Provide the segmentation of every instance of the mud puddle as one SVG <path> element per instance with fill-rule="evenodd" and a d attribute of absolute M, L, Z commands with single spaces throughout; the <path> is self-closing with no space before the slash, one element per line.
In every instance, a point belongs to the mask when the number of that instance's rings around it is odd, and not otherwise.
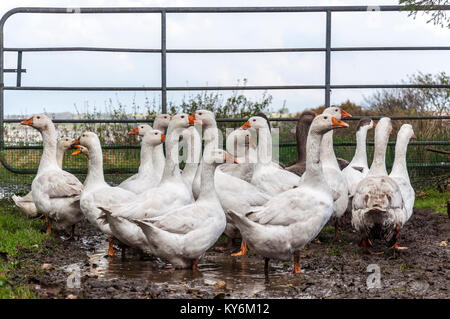
<path fill-rule="evenodd" d="M 137 280 L 149 282 L 165 287 L 173 294 L 182 287 L 187 290 L 210 290 L 217 297 L 244 298 L 268 295 L 280 298 L 286 295 L 287 291 L 291 289 L 292 283 L 290 283 L 291 275 L 288 263 L 284 265 L 277 262 L 272 262 L 270 276 L 264 275 L 264 263 L 262 259 L 255 256 L 232 257 L 227 253 L 219 253 L 212 251 L 207 252 L 200 262 L 197 271 L 173 269 L 170 265 L 157 258 L 150 260 L 142 260 L 139 256 L 128 253 L 125 259 L 119 254 L 113 258 L 106 258 L 107 244 L 98 245 L 95 252 L 88 255 L 90 266 L 83 272 L 89 277 L 96 277 L 100 279 L 109 281 L 120 280 Z"/>
<path fill-rule="evenodd" d="M 138 254 L 128 251 L 122 260 L 120 249 L 116 249 L 116 258 L 105 258 L 107 247 L 106 237 L 85 221 L 79 226 L 77 232 L 80 237 L 78 241 L 63 241 L 57 236 L 45 254 L 28 254 L 24 263 L 31 259 L 40 264 L 49 263 L 54 267 L 32 276 L 25 268 L 16 274 L 17 280 L 26 278 L 42 298 L 65 298 L 69 296 L 80 298 L 260 298 L 448 298 L 450 287 L 450 265 L 449 250 L 450 222 L 448 217 L 425 210 L 415 210 L 414 214 L 401 233 L 400 244 L 410 248 L 395 257 L 389 249 L 382 255 L 366 255 L 358 245 L 359 237 L 348 224 L 340 233 L 341 242 L 333 243 L 334 229 L 328 225 L 319 236 L 321 243 L 311 243 L 301 253 L 300 261 L 304 274 L 292 274 L 292 262 L 270 261 L 270 275 L 264 275 L 264 262 L 262 258 L 251 254 L 241 257 L 231 257 L 230 252 L 220 253 L 210 249 L 200 261 L 198 271 L 186 270 L 176 270 L 162 260 L 157 259 L 141 260 Z M 70 266 L 78 265 L 80 279 L 78 288 L 67 287 Z"/>

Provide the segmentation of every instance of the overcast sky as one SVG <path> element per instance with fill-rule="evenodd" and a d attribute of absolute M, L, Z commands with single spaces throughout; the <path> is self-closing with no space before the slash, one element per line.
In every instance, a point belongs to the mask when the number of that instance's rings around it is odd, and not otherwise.
<path fill-rule="evenodd" d="M 169 49 L 184 48 L 269 48 L 292 47 L 323 47 L 325 43 L 325 13 L 290 13 L 286 14 L 167 14 L 167 45 Z M 87 46 L 143 48 L 160 48 L 160 14 L 56 15 L 18 14 L 11 17 L 5 24 L 5 47 Z M 324 84 L 324 53 L 258 53 L 254 54 L 169 54 L 167 60 L 167 76 L 168 86 L 234 85 L 245 77 L 249 85 L 271 85 Z M 22 81 L 22 86 L 160 86 L 160 54 L 71 52 L 59 53 L 24 53 L 22 66 L 28 70 Z M 371 46 L 450 45 L 450 30 L 426 23 L 427 18 L 420 15 L 415 19 L 408 17 L 405 12 L 359 13 L 332 13 L 332 46 Z M 449 52 L 358 52 L 332 53 L 332 84 L 355 84 L 396 83 L 419 71 L 433 73 L 444 71 L 450 74 Z M 74 103 L 82 110 L 85 103 L 102 108 L 108 98 L 118 99 L 129 106 L 135 96 L 137 103 L 143 105 L 145 97 L 160 101 L 160 94 L 156 92 L 101 92 L 5 91 L 5 114 L 25 114 L 42 112 L 44 108 L 49 112 L 74 111 Z M 352 0 L 321 1 L 259 0 L 248 1 L 184 0 L 148 1 L 140 0 L 1 0 L 0 5 L 1 14 L 14 7 L 24 6 L 80 7 L 125 6 L 258 6 L 327 5 L 397 5 L 397 0 L 372 1 Z M 268 91 L 274 97 L 272 110 L 280 109 L 284 100 L 291 113 L 324 104 L 323 90 L 293 90 L 288 91 Z M 364 97 L 373 94 L 374 90 L 333 90 L 331 103 L 336 104 L 348 99 L 363 104 Z M 16 53 L 6 52 L 5 68 L 16 68 Z M 196 92 L 168 92 L 168 100 L 177 103 L 184 96 Z M 15 85 L 15 74 L 5 74 L 5 85 Z M 262 96 L 263 91 L 248 91 L 247 95 L 257 99 Z"/>

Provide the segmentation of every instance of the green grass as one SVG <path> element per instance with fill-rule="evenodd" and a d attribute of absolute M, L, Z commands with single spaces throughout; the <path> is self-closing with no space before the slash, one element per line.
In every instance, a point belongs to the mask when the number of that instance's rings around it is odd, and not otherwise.
<path fill-rule="evenodd" d="M 0 299 L 22 298 L 36 298 L 36 296 L 28 286 L 24 285 L 12 285 L 9 281 L 12 271 L 21 266 L 15 259 L 20 256 L 22 249 L 31 249 L 33 250 L 42 249 L 42 242 L 48 240 L 45 236 L 41 229 L 43 225 L 43 221 L 39 220 L 33 220 L 29 219 L 16 210 L 11 202 L 4 200 L 0 200 L 0 252 L 2 256 L 0 259 Z"/>
<path fill-rule="evenodd" d="M 445 192 L 441 192 L 435 189 L 429 189 L 418 193 L 416 196 L 414 207 L 418 209 L 431 209 L 435 212 L 442 214 L 447 215 L 447 202 L 450 197 L 450 191 Z"/>

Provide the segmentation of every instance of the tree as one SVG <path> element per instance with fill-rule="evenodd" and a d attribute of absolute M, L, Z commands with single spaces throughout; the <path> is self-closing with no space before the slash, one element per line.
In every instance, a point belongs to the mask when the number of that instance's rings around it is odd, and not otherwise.
<path fill-rule="evenodd" d="M 432 22 L 436 25 L 443 27 L 450 28 L 450 15 L 444 10 L 438 9 L 439 6 L 448 5 L 450 4 L 450 0 L 399 0 L 399 4 L 403 6 L 404 9 L 410 11 L 409 16 L 413 16 L 415 18 L 418 12 L 418 11 L 422 11 L 430 16 L 430 18 L 426 23 Z M 422 5 L 423 10 L 418 10 Z"/>
<path fill-rule="evenodd" d="M 450 89 L 446 88 L 403 88 L 399 89 L 390 89 L 379 91 L 374 94 L 370 97 L 364 100 L 370 109 L 382 114 L 389 115 L 443 115 L 447 114 L 450 109 Z M 450 85 L 450 76 L 443 72 L 436 74 L 425 74 L 420 72 L 417 74 L 410 76 L 408 82 L 402 81 L 402 83 L 406 83 L 424 85 L 434 85 L 432 84 L 446 85 Z"/>
<path fill-rule="evenodd" d="M 450 110 L 450 88 L 403 88 L 401 89 L 385 89 L 377 92 L 365 99 L 366 109 L 371 111 L 375 114 L 383 116 L 437 116 L 448 115 Z M 437 138 L 441 136 L 448 138 L 449 131 L 447 126 L 449 121 L 443 120 L 438 120 L 430 121 L 414 121 L 414 129 L 417 135 L 423 138 Z M 424 74 L 420 72 L 417 74 L 410 76 L 408 82 L 402 81 L 402 83 L 406 83 L 426 85 L 441 84 L 450 85 L 450 76 L 443 72 L 435 74 Z"/>

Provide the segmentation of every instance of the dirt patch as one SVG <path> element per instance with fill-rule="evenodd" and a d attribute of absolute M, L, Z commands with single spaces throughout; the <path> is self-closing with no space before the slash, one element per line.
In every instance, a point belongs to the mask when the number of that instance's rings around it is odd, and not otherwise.
<path fill-rule="evenodd" d="M 42 298 L 66 298 L 70 295 L 80 298 L 265 298 L 448 298 L 450 286 L 449 247 L 450 219 L 428 210 L 415 210 L 413 216 L 401 233 L 400 244 L 410 248 L 396 256 L 386 248 L 384 255 L 368 255 L 358 246 L 359 236 L 347 224 L 341 234 L 342 243 L 333 243 L 334 229 L 328 225 L 319 236 L 321 243 L 312 243 L 302 252 L 301 265 L 305 273 L 300 275 L 292 275 L 292 262 L 271 261 L 271 270 L 268 276 L 264 275 L 262 258 L 250 254 L 244 257 L 232 257 L 227 253 L 208 252 L 200 262 L 199 271 L 175 270 L 159 259 L 142 260 L 138 255 L 128 252 L 124 260 L 119 255 L 113 259 L 105 259 L 106 237 L 85 222 L 78 227 L 79 241 L 65 241 L 58 237 L 47 243 L 45 249 L 40 252 L 24 251 L 12 276 L 13 281 L 29 284 Z M 68 288 L 67 282 L 73 271 L 67 269 L 75 266 L 80 272 L 79 288 Z M 52 265 L 47 269 L 40 268 L 43 263 Z M 368 290 L 367 280 L 376 287 Z M 379 269 L 379 276 L 370 272 Z M 378 277 L 380 286 L 376 288 Z"/>

